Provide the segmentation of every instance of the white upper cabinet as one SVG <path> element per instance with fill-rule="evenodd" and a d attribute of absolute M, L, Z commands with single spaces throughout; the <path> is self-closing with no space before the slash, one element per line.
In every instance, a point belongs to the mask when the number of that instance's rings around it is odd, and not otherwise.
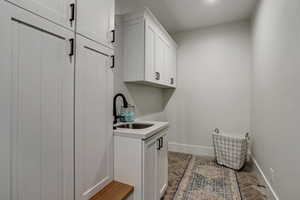
<path fill-rule="evenodd" d="M 113 180 L 113 134 L 112 104 L 113 94 L 112 59 L 112 50 L 92 41 L 77 35 L 76 79 L 75 129 L 75 144 L 76 148 L 75 153 L 75 170 L 76 200 L 88 200 L 110 182 Z"/>
<path fill-rule="evenodd" d="M 123 45 L 122 49 L 123 53 L 124 77 L 124 82 L 132 82 L 151 85 L 164 88 L 176 88 L 176 57 L 177 45 L 175 42 L 154 16 L 149 9 L 145 9 L 139 12 L 124 15 L 122 24 L 123 30 Z"/>
<path fill-rule="evenodd" d="M 6 0 L 36 14 L 53 22 L 61 25 L 67 28 L 74 30 L 75 26 L 75 8 L 76 10 L 75 0 Z"/>
<path fill-rule="evenodd" d="M 74 198 L 74 133 L 73 129 L 74 75 L 74 56 L 69 56 L 70 50 L 69 39 L 73 38 L 73 32 L 51 23 L 46 20 L 5 2 L 1 8 L 1 26 L 6 27 L 1 33 L 1 40 L 7 41 L 0 48 L 9 53 L 9 60 L 5 65 L 1 65 L 1 71 L 10 75 L 5 80 L 6 91 L 1 91 L 1 95 L 10 98 L 9 106 L 10 110 L 9 114 L 10 118 L 9 124 L 11 128 L 8 132 L 2 129 L 0 139 L 10 145 L 10 152 L 5 157 L 10 159 L 10 190 L 9 195 L 1 192 L 1 199 L 26 200 L 69 200 Z M 1 53 L 1 60 L 6 59 Z M 2 179 L 1 173 L 0 182 L 7 181 Z M 4 136 L 9 134 L 9 140 Z M 1 119 L 3 114 L 1 110 Z"/>
<path fill-rule="evenodd" d="M 113 36 L 114 22 L 114 0 L 77 0 L 77 33 L 92 40 L 96 41 L 108 47 L 112 47 Z"/>

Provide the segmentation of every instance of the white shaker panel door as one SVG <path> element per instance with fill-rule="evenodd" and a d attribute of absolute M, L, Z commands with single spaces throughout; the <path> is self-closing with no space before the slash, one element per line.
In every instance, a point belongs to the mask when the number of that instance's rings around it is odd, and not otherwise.
<path fill-rule="evenodd" d="M 113 39 L 111 31 L 114 29 L 114 0 L 77 0 L 77 33 L 92 40 L 96 41 L 108 47 L 112 47 L 112 39 Z"/>
<path fill-rule="evenodd" d="M 165 43 L 163 38 L 158 34 L 156 34 L 155 43 L 155 78 L 157 83 L 165 84 L 164 83 L 164 79 L 165 73 L 164 75 L 165 55 Z"/>
<path fill-rule="evenodd" d="M 76 85 L 75 130 L 75 157 L 76 163 L 75 167 L 76 173 L 76 200 L 88 200 L 110 182 L 113 178 L 113 156 L 112 103 L 113 80 L 112 77 L 111 60 L 112 50 L 80 36 L 77 36 L 77 50 L 76 73 Z"/>
<path fill-rule="evenodd" d="M 152 23 L 148 21 L 146 21 L 145 26 L 145 76 L 146 80 L 152 82 L 156 82 L 158 78 L 158 74 L 154 73 L 156 72 L 155 69 L 155 45 L 156 35 L 154 25 L 152 25 Z"/>
<path fill-rule="evenodd" d="M 11 54 L 9 66 L 11 71 L 11 76 L 10 85 L 6 86 L 11 88 L 11 131 L 10 135 L 11 153 L 11 199 L 16 200 L 70 200 L 74 198 L 74 188 L 73 184 L 74 180 L 74 163 L 73 114 L 74 90 L 73 86 L 74 80 L 74 64 L 73 57 L 68 55 L 70 51 L 69 39 L 74 36 L 72 32 L 51 23 L 30 13 L 16 7 L 10 6 L 6 7 L 7 14 L 5 18 L 0 20 L 6 20 L 6 27 L 10 32 L 6 39 L 11 42 L 8 50 Z"/>
<path fill-rule="evenodd" d="M 156 200 L 157 194 L 157 143 L 156 139 L 146 143 L 144 149 L 144 176 L 143 178 L 144 182 L 143 186 L 144 190 L 143 189 L 144 196 L 144 200 Z"/>
<path fill-rule="evenodd" d="M 161 137 L 161 146 L 159 150 L 158 149 L 157 162 L 157 166 L 158 172 L 157 170 L 158 176 L 157 174 L 158 180 L 157 186 L 158 186 L 157 192 L 158 198 L 156 199 L 160 199 L 164 194 L 167 188 L 168 184 L 168 145 L 167 136 L 166 134 Z"/>

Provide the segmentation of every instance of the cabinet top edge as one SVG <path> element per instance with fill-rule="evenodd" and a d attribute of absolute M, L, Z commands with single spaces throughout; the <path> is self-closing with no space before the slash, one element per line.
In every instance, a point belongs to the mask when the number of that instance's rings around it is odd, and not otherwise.
<path fill-rule="evenodd" d="M 140 18 L 149 19 L 153 21 L 159 28 L 168 38 L 168 39 L 172 41 L 173 45 L 177 47 L 175 48 L 178 48 L 178 44 L 176 42 L 172 37 L 170 34 L 165 28 L 159 21 L 152 12 L 149 8 L 145 7 L 142 9 L 136 10 L 136 11 L 125 14 L 122 15 L 122 22 L 125 23 L 130 21 L 139 19 Z"/>

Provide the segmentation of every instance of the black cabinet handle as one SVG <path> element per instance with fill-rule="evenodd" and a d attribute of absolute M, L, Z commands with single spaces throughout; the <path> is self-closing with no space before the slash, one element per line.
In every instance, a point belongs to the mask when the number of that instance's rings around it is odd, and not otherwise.
<path fill-rule="evenodd" d="M 158 144 L 157 150 L 160 150 L 161 146 L 161 142 L 160 137 L 158 140 L 157 138 Z"/>
<path fill-rule="evenodd" d="M 156 149 L 161 150 L 163 147 L 163 139 L 161 136 L 158 140 L 158 148 Z"/>
<path fill-rule="evenodd" d="M 155 76 L 157 76 L 155 78 L 156 80 L 160 80 L 160 73 L 159 72 L 155 72 Z"/>
<path fill-rule="evenodd" d="M 113 55 L 111 56 L 112 62 L 112 64 L 110 68 L 112 68 L 112 70 L 115 66 L 115 56 Z"/>
<path fill-rule="evenodd" d="M 75 3 L 71 3 L 73 4 L 70 4 L 71 11 L 71 15 L 69 21 L 72 22 L 75 20 Z"/>
<path fill-rule="evenodd" d="M 111 43 L 115 43 L 115 30 L 113 30 L 111 31 L 112 35 L 112 39 Z"/>
<path fill-rule="evenodd" d="M 70 40 L 69 38 L 70 46 L 70 51 L 69 55 L 70 57 L 74 55 L 74 40 L 72 37 Z"/>
<path fill-rule="evenodd" d="M 174 82 L 174 78 L 171 78 L 170 81 L 170 82 L 173 86 Z"/>
<path fill-rule="evenodd" d="M 163 137 L 159 138 L 161 139 L 161 147 L 162 149 L 164 145 L 163 144 Z"/>

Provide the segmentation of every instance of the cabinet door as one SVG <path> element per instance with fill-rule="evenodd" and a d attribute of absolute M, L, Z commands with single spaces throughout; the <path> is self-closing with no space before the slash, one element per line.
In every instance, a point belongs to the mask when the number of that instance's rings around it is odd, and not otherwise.
<path fill-rule="evenodd" d="M 156 33 L 155 42 L 155 79 L 157 83 L 159 83 L 164 84 L 165 80 L 164 82 L 165 76 L 164 78 L 165 57 L 165 51 L 166 45 L 164 40 L 162 36 L 161 35 Z"/>
<path fill-rule="evenodd" d="M 112 107 L 112 93 L 113 89 L 112 78 L 112 72 L 110 65 L 112 50 L 80 36 L 77 36 L 76 79 L 75 131 L 75 147 L 76 193 L 76 200 L 88 200 L 110 182 L 113 178 L 113 152 Z"/>
<path fill-rule="evenodd" d="M 6 2 L 0 0 L 0 28 L 1 26 L 0 35 L 1 35 L 0 40 L 0 100 L 0 128 L 1 126 L 0 142 L 0 199 L 11 199 L 10 196 L 10 128 L 11 126 L 10 121 L 11 119 L 10 114 L 11 91 L 10 87 L 11 81 L 10 53 L 11 49 L 10 35 L 10 29 L 4 27 L 9 27 L 10 21 L 8 17 L 6 8 L 5 6 Z"/>
<path fill-rule="evenodd" d="M 19 6 L 36 14 L 47 19 L 66 27 L 72 29 L 74 29 L 75 25 L 75 17 L 73 21 L 72 16 L 76 17 L 74 12 L 73 12 L 75 8 L 75 0 L 6 0 L 8 1 Z M 74 4 L 74 9 L 73 7 Z"/>
<path fill-rule="evenodd" d="M 157 81 L 156 79 L 158 75 L 156 74 L 155 59 L 155 48 L 156 34 L 154 26 L 150 21 L 146 21 L 145 26 L 145 76 L 146 80 L 151 82 L 155 82 Z"/>
<path fill-rule="evenodd" d="M 10 143 L 11 197 L 4 199 L 23 200 L 68 200 L 73 199 L 74 189 L 73 182 L 74 182 L 73 121 L 73 106 L 74 98 L 73 94 L 74 72 L 74 66 L 73 57 L 69 57 L 69 39 L 74 36 L 72 32 L 64 29 L 19 8 L 6 3 L 5 6 L 5 17 L 0 19 L 3 23 L 5 30 L 1 36 L 11 43 L 5 51 L 10 52 L 10 63 L 6 66 L 0 67 L 9 67 L 10 71 L 10 80 L 5 86 L 10 89 L 10 112 L 11 117 L 10 126 Z"/>
<path fill-rule="evenodd" d="M 77 32 L 82 35 L 90 39 L 94 40 L 103 44 L 104 45 L 111 47 L 112 35 L 111 31 L 114 29 L 114 0 L 88 0 L 90 1 L 82 0 L 77 0 Z"/>
<path fill-rule="evenodd" d="M 169 44 L 167 44 L 165 50 L 165 71 L 164 71 L 166 79 L 165 78 L 165 83 L 170 86 L 175 87 L 176 87 L 176 67 L 177 63 L 176 52 L 176 48 L 173 46 Z"/>
<path fill-rule="evenodd" d="M 157 199 L 160 199 L 164 194 L 167 188 L 168 184 L 168 145 L 167 134 L 165 133 L 162 134 L 164 135 L 160 137 L 161 146 L 157 152 L 157 178 L 158 176 L 157 185 L 158 189 L 157 190 Z"/>
<path fill-rule="evenodd" d="M 171 49 L 171 59 L 170 63 L 171 61 L 170 70 L 170 84 L 174 87 L 176 87 L 177 79 L 177 48 L 173 46 Z"/>
<path fill-rule="evenodd" d="M 166 85 L 171 85 L 172 68 L 172 57 L 171 46 L 169 44 L 165 43 L 164 48 L 165 46 L 164 51 L 164 61 L 163 76 L 164 80 L 163 80 Z"/>
<path fill-rule="evenodd" d="M 157 198 L 157 140 L 155 139 L 145 144 L 144 161 L 144 182 L 143 186 L 144 190 L 144 200 L 156 200 Z"/>

